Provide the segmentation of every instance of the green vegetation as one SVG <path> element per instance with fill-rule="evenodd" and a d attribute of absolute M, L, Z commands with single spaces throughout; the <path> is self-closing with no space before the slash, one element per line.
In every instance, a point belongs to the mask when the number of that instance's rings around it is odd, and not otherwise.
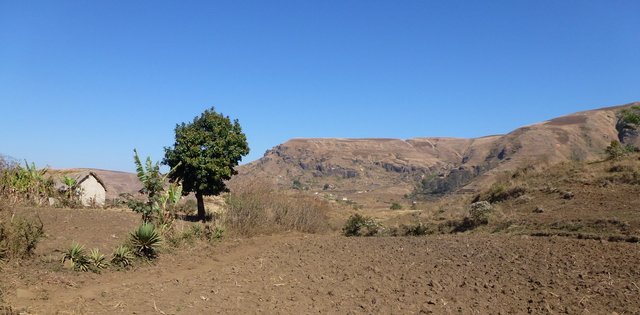
<path fill-rule="evenodd" d="M 632 106 L 632 107 L 625 109 L 621 110 L 618 114 L 619 120 L 625 124 L 629 124 L 640 125 L 640 106 Z"/>
<path fill-rule="evenodd" d="M 179 201 L 182 190 L 179 184 L 171 184 L 165 193 L 165 185 L 168 175 L 162 175 L 160 172 L 160 162 L 153 163 L 150 157 L 147 157 L 145 164 L 143 165 L 136 150 L 134 148 L 134 162 L 136 166 L 136 174 L 143 186 L 142 193 L 146 195 L 147 201 L 142 201 L 133 199 L 129 199 L 128 206 L 134 211 L 142 214 L 142 222 L 150 222 L 156 219 L 163 218 L 167 203 L 175 204 Z"/>
<path fill-rule="evenodd" d="M 73 270 L 77 271 L 81 271 L 85 272 L 90 270 L 91 264 L 87 255 L 86 255 L 84 246 L 74 242 L 68 250 L 64 254 L 62 260 L 63 263 L 67 261 L 71 263 Z"/>
<path fill-rule="evenodd" d="M 49 197 L 54 195 L 53 181 L 45 176 L 48 170 L 46 168 L 38 169 L 34 163 L 29 164 L 26 160 L 24 167 L 16 163 L 8 161 L 0 157 L 0 198 L 7 200 L 10 204 L 22 203 L 34 205 L 43 205 L 47 203 Z"/>
<path fill-rule="evenodd" d="M 160 235 L 152 223 L 145 222 L 140 225 L 134 232 L 130 234 L 129 242 L 133 251 L 136 255 L 150 259 L 157 257 L 157 249 L 162 241 Z"/>
<path fill-rule="evenodd" d="M 250 153 L 246 138 L 237 120 L 231 121 L 229 117 L 216 112 L 213 108 L 207 110 L 188 124 L 183 123 L 176 126 L 175 131 L 175 142 L 173 147 L 165 147 L 165 158 L 163 163 L 176 170 L 169 175 L 172 181 L 181 181 L 184 193 L 195 192 L 198 206 L 198 217 L 203 221 L 206 214 L 203 197 L 209 195 L 216 195 L 227 191 L 225 182 L 238 172 L 235 169 L 242 157 Z"/>
<path fill-rule="evenodd" d="M 469 210 L 469 217 L 473 226 L 477 226 L 487 224 L 489 220 L 489 216 L 494 210 L 490 203 L 486 201 L 482 201 L 471 204 Z"/>
<path fill-rule="evenodd" d="M 608 160 L 617 160 L 629 153 L 635 151 L 635 148 L 631 146 L 623 146 L 619 141 L 615 140 L 613 140 L 610 144 L 605 150 L 606 155 Z"/>
<path fill-rule="evenodd" d="M 436 232 L 433 225 L 430 225 L 421 222 L 411 225 L 401 225 L 400 228 L 402 235 L 407 236 L 420 236 L 433 234 Z"/>
<path fill-rule="evenodd" d="M 374 236 L 380 231 L 381 225 L 373 219 L 356 213 L 350 216 L 342 230 L 345 236 Z"/>
<path fill-rule="evenodd" d="M 183 243 L 193 244 L 195 241 L 200 240 L 211 242 L 221 239 L 224 234 L 224 229 L 220 226 L 207 223 L 195 223 L 180 232 L 174 230 L 164 234 L 165 238 L 170 245 L 174 247 L 178 247 Z"/>
<path fill-rule="evenodd" d="M 110 259 L 111 264 L 117 266 L 125 268 L 131 266 L 133 261 L 134 257 L 133 253 L 129 247 L 125 245 L 121 245 L 116 248 L 112 254 L 111 261 Z"/>
<path fill-rule="evenodd" d="M 90 251 L 88 258 L 88 259 L 91 264 L 92 268 L 96 271 L 98 271 L 107 267 L 108 266 L 105 255 L 101 253 L 100 253 L 99 249 L 95 248 Z"/>
<path fill-rule="evenodd" d="M 296 179 L 292 181 L 292 185 L 291 188 L 297 190 L 304 190 L 304 188 L 301 182 L 297 179 Z"/>
<path fill-rule="evenodd" d="M 79 187 L 76 179 L 64 175 L 62 178 L 62 182 L 65 186 L 62 190 L 62 196 L 63 194 L 62 202 L 63 206 L 70 207 L 76 207 L 80 205 L 81 188 Z"/>
<path fill-rule="evenodd" d="M 399 210 L 403 209 L 402 205 L 400 203 L 394 202 L 393 202 L 390 207 L 390 210 Z"/>

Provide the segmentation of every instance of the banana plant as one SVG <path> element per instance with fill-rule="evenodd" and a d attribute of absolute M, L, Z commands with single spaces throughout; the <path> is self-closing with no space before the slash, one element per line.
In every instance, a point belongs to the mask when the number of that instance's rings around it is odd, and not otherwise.
<path fill-rule="evenodd" d="M 171 183 L 168 187 L 166 193 L 160 196 L 160 202 L 162 210 L 167 210 L 167 204 L 172 205 L 176 205 L 179 201 L 182 195 L 182 185 L 179 183 Z"/>
<path fill-rule="evenodd" d="M 77 180 L 73 178 L 69 177 L 65 175 L 62 179 L 63 184 L 66 186 L 65 189 L 66 196 L 69 201 L 73 200 L 77 195 Z"/>
<path fill-rule="evenodd" d="M 181 185 L 178 192 L 178 187 L 170 187 L 168 192 L 164 195 L 164 188 L 169 174 L 174 171 L 175 167 L 166 174 L 161 174 L 159 162 L 154 163 L 148 156 L 143 164 L 136 149 L 134 149 L 134 162 L 136 166 L 136 170 L 137 176 L 142 184 L 142 193 L 147 196 L 147 202 L 133 201 L 129 201 L 129 207 L 134 211 L 142 213 L 143 222 L 148 222 L 152 220 L 154 214 L 160 214 L 165 208 L 167 201 L 174 200 L 179 197 L 182 192 Z"/>

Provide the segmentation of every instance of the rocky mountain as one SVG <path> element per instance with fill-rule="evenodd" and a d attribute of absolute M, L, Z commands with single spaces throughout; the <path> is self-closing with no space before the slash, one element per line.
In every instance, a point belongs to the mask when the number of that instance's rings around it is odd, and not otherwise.
<path fill-rule="evenodd" d="M 640 102 L 624 105 L 580 112 L 519 128 L 507 134 L 470 139 L 449 138 L 379 139 L 293 139 L 268 150 L 261 159 L 239 167 L 239 175 L 233 180 L 232 185 L 259 179 L 270 181 L 282 188 L 293 188 L 332 194 L 355 200 L 377 196 L 376 200 L 391 199 L 414 193 L 433 195 L 455 192 L 473 192 L 490 185 L 501 172 L 531 165 L 550 164 L 570 160 L 589 160 L 601 158 L 604 150 L 612 140 L 620 140 L 624 143 L 637 143 L 640 139 L 635 127 L 620 123 L 618 117 L 622 109 L 640 106 Z"/>

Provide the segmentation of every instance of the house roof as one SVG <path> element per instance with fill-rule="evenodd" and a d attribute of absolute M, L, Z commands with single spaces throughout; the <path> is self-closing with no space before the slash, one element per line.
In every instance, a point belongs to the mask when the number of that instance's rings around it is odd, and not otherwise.
<path fill-rule="evenodd" d="M 82 171 L 82 172 L 71 174 L 68 176 L 76 180 L 76 184 L 79 185 L 88 178 L 90 177 L 88 176 L 93 176 L 103 187 L 107 192 L 107 187 L 101 178 L 95 173 L 91 171 Z M 58 189 L 65 189 L 66 187 L 63 182 L 61 178 L 57 178 L 55 181 L 54 187 Z"/>
<path fill-rule="evenodd" d="M 106 192 L 107 188 L 106 186 L 99 176 L 95 173 L 91 171 L 87 171 L 89 172 L 83 172 L 75 176 L 77 181 L 78 186 L 90 176 L 92 176 L 102 185 Z"/>

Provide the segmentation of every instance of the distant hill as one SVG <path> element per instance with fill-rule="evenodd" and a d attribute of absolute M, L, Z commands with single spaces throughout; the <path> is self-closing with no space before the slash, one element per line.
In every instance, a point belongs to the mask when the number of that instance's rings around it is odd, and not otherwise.
<path fill-rule="evenodd" d="M 454 192 L 472 192 L 490 185 L 498 173 L 529 165 L 550 164 L 568 160 L 590 160 L 602 157 L 603 151 L 610 142 L 622 138 L 616 124 L 616 113 L 624 107 L 639 106 L 640 102 L 624 105 L 580 112 L 519 128 L 507 134 L 468 139 L 434 137 L 407 139 L 292 139 L 269 150 L 260 160 L 238 167 L 239 175 L 231 181 L 232 186 L 259 179 L 267 180 L 284 189 L 293 187 L 371 202 L 389 200 L 416 192 L 427 195 L 436 195 Z M 621 139 L 633 142 L 639 139 Z"/>

